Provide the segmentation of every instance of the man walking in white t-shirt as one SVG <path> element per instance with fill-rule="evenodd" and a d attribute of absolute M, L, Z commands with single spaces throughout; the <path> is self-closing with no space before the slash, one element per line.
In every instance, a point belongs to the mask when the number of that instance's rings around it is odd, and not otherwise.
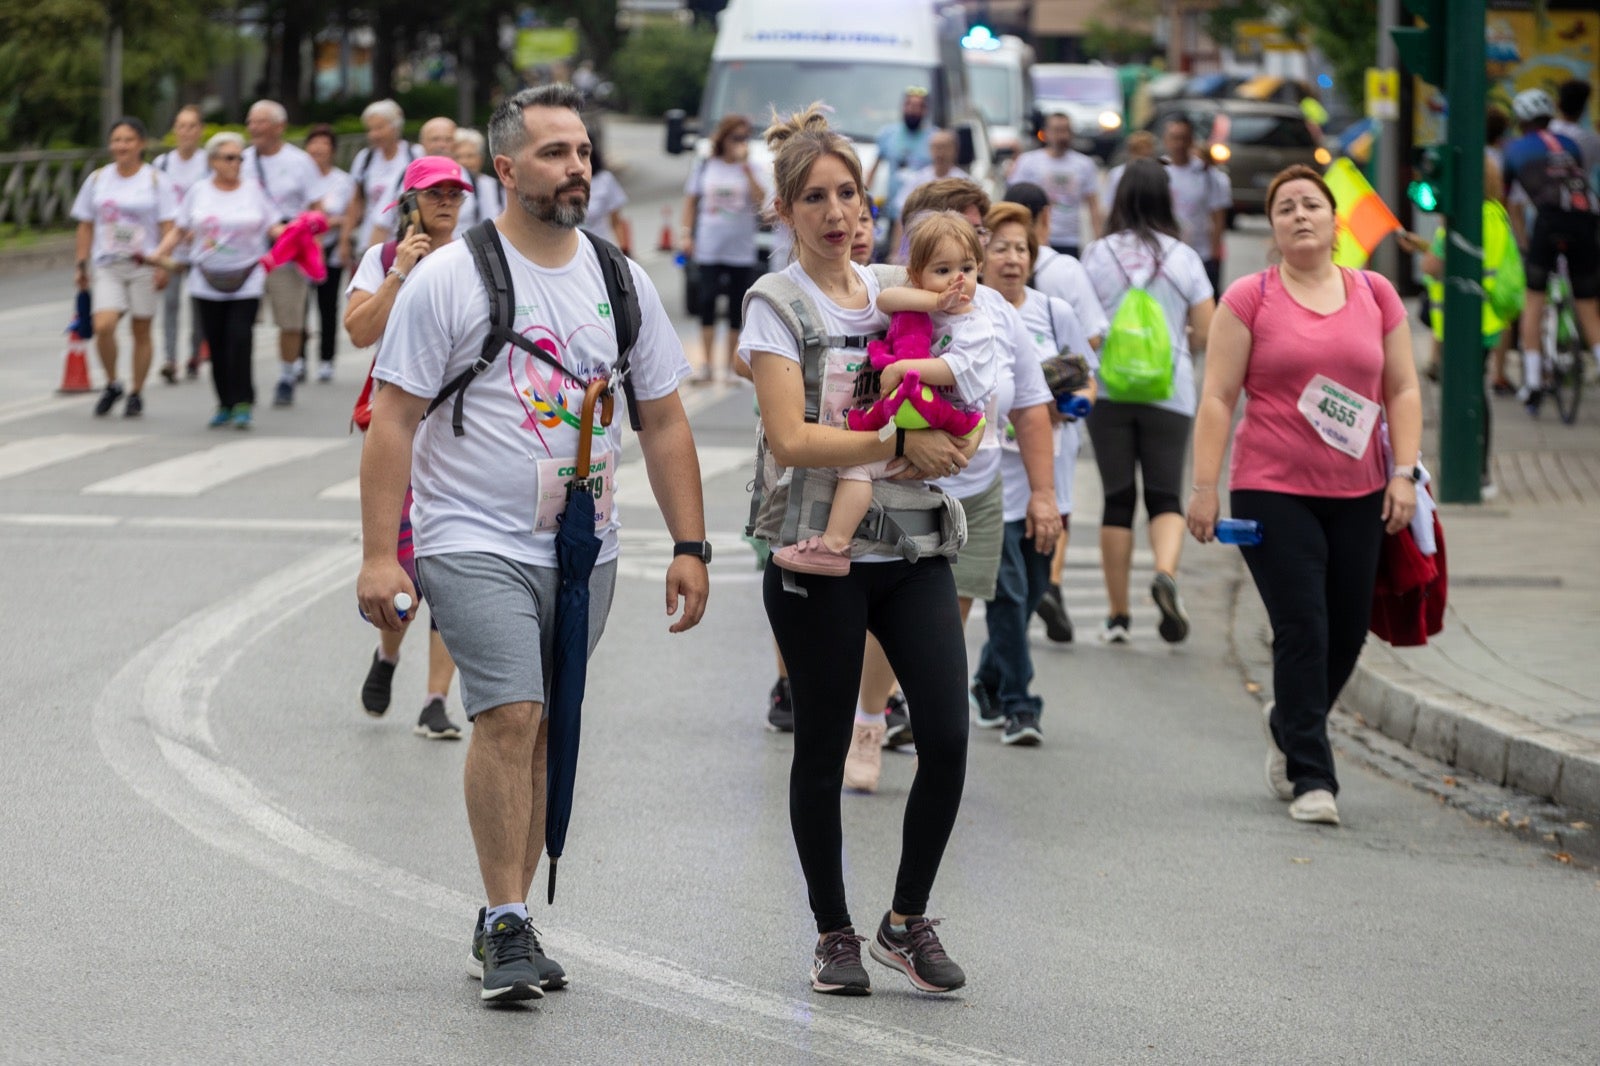
<path fill-rule="evenodd" d="M 350 172 L 357 188 L 346 210 L 344 232 L 340 239 L 339 261 L 353 266 L 359 263 L 367 248 L 372 245 L 371 232 L 386 207 L 397 195 L 406 166 L 421 154 L 420 150 L 403 139 L 404 113 L 395 100 L 384 99 L 371 102 L 361 113 L 368 143 L 352 160 Z"/>
<path fill-rule="evenodd" d="M 1087 206 L 1091 222 L 1091 239 L 1103 229 L 1104 219 L 1098 196 L 1099 170 L 1093 159 L 1072 149 L 1073 130 L 1070 116 L 1063 113 L 1053 113 L 1046 118 L 1044 148 L 1024 153 L 1016 159 L 1008 179 L 1011 183 L 1032 182 L 1045 190 L 1052 207 L 1049 246 L 1061 253 L 1077 257 L 1084 242 L 1080 234 L 1080 210 Z"/>
<path fill-rule="evenodd" d="M 1215 295 L 1220 298 L 1220 274 L 1227 212 L 1233 201 L 1227 175 L 1194 152 L 1194 128 L 1186 116 L 1178 114 L 1169 118 L 1163 133 L 1163 145 L 1167 158 L 1167 169 L 1175 219 L 1179 224 L 1181 240 L 1199 254 Z"/>
<path fill-rule="evenodd" d="M 377 389 L 361 467 L 364 560 L 357 588 L 361 608 L 381 629 L 398 630 L 395 594 L 418 595 L 396 557 L 395 539 L 409 482 L 418 581 L 459 670 L 463 705 L 474 725 L 465 770 L 466 807 L 487 898 L 468 960 L 486 1002 L 537 999 L 561 968 L 543 955 L 525 904 L 544 841 L 546 737 L 544 717 L 558 589 L 554 535 L 572 486 L 586 388 L 610 376 L 618 359 L 616 322 L 598 249 L 578 232 L 588 207 L 591 145 L 579 112 L 582 97 L 569 85 L 524 90 L 498 105 L 489 127 L 489 149 L 508 202 L 495 227 L 510 281 L 511 332 L 538 344 L 484 346 L 490 334 L 489 306 L 469 242 L 455 241 L 429 254 L 402 279 L 373 370 Z M 669 631 L 686 632 L 701 619 L 709 588 L 701 481 L 693 437 L 677 388 L 690 369 L 672 323 L 646 273 L 631 261 L 626 264 L 641 316 L 628 372 L 642 427 L 636 435 L 667 529 L 677 543 L 666 575 L 666 614 L 681 614 Z M 601 637 L 615 586 L 618 543 L 614 498 L 620 434 L 596 423 L 592 439 L 599 560 L 590 579 L 589 649 Z M 425 418 L 431 399 L 482 358 L 495 368 L 458 393 L 460 411 Z"/>
<path fill-rule="evenodd" d="M 278 210 L 279 222 L 290 222 L 315 205 L 312 197 L 322 180 L 319 168 L 304 150 L 284 140 L 288 115 L 280 103 L 263 99 L 252 105 L 246 117 L 251 144 L 242 157 L 241 178 L 259 183 Z M 265 294 L 279 331 L 280 377 L 274 392 L 274 406 L 290 406 L 293 402 L 295 384 L 305 376 L 301 353 L 311 281 L 295 266 L 286 266 L 268 273 Z"/>

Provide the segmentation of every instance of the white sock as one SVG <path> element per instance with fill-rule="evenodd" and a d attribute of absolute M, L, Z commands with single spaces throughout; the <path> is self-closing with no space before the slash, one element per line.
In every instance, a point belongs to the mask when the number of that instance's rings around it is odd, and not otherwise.
<path fill-rule="evenodd" d="M 884 720 L 883 710 L 873 711 L 866 711 L 858 705 L 855 714 L 855 724 L 870 725 L 881 724 Z"/>
<path fill-rule="evenodd" d="M 496 921 L 502 918 L 513 915 L 523 920 L 528 918 L 526 902 L 521 902 L 488 908 L 485 917 L 485 925 L 487 929 L 492 929 Z"/>
<path fill-rule="evenodd" d="M 1542 355 L 1540 351 L 1524 349 L 1522 354 L 1524 366 L 1523 381 L 1524 387 L 1530 390 L 1541 388 L 1543 379 L 1542 362 Z"/>

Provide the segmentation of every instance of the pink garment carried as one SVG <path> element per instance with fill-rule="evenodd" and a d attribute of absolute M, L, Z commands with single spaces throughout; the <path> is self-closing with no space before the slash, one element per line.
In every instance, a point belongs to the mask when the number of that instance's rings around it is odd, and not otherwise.
<path fill-rule="evenodd" d="M 853 430 L 876 431 L 891 423 L 900 424 L 896 417 L 908 406 L 926 420 L 928 427 L 943 430 L 955 436 L 964 436 L 973 431 L 983 420 L 982 412 L 960 410 L 935 388 L 924 396 L 920 375 L 912 370 L 892 393 L 881 397 L 869 407 L 852 409 L 846 415 L 847 426 Z M 868 343 L 867 352 L 873 369 L 881 370 L 896 361 L 930 359 L 933 330 L 931 317 L 924 312 L 903 311 L 893 313 L 885 339 Z M 922 428 L 914 423 L 909 428 Z"/>
<path fill-rule="evenodd" d="M 1253 335 L 1243 387 L 1248 400 L 1232 446 L 1230 488 L 1337 498 L 1360 497 L 1382 489 L 1387 482 L 1381 448 L 1373 440 L 1359 458 L 1332 444 L 1304 412 L 1302 402 L 1314 382 L 1331 381 L 1347 399 L 1383 403 L 1384 336 L 1405 322 L 1405 310 L 1391 283 L 1379 274 L 1344 270 L 1345 306 L 1327 316 L 1302 307 L 1284 288 L 1276 266 L 1233 282 L 1221 301 Z M 1361 422 L 1348 405 L 1333 402 L 1327 408 L 1330 417 L 1345 416 L 1351 424 Z"/>
<path fill-rule="evenodd" d="M 328 230 L 329 226 L 325 215 L 318 211 L 308 211 L 299 216 L 287 226 L 268 252 L 259 260 L 269 273 L 285 265 L 294 264 L 314 283 L 320 284 L 326 280 L 327 272 L 322 250 L 317 238 Z"/>

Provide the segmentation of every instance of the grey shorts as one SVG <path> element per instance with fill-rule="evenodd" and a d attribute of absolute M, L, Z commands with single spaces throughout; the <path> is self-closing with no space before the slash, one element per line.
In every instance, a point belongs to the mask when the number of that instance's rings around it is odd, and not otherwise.
<path fill-rule="evenodd" d="M 304 331 L 310 284 L 306 277 L 297 267 L 289 265 L 267 274 L 265 289 L 266 303 L 271 307 L 274 323 L 279 329 L 294 332 Z"/>
<path fill-rule="evenodd" d="M 958 596 L 987 601 L 994 598 L 1004 531 L 1002 481 L 998 474 L 990 487 L 960 501 L 966 514 L 967 540 L 951 567 Z"/>
<path fill-rule="evenodd" d="M 485 552 L 416 557 L 420 589 L 459 672 L 461 696 L 468 719 L 494 707 L 523 702 L 544 703 L 550 680 L 550 668 L 559 575 L 554 568 L 538 567 Z M 598 565 L 591 576 L 588 645 L 591 656 L 603 631 L 615 590 L 616 562 Z"/>
<path fill-rule="evenodd" d="M 154 285 L 154 267 L 127 261 L 95 264 L 92 280 L 92 308 L 94 313 L 107 312 L 128 313 L 134 319 L 148 320 L 154 316 L 157 305 L 157 295 Z M 168 285 L 176 285 L 178 279 L 171 278 Z"/>

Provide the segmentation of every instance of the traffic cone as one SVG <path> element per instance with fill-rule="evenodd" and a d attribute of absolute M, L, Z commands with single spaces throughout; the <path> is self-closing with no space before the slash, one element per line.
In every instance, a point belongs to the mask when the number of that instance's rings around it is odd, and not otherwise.
<path fill-rule="evenodd" d="M 671 220 L 671 206 L 662 208 L 663 223 L 657 251 L 666 252 L 671 252 L 674 248 Z"/>
<path fill-rule="evenodd" d="M 73 331 L 68 334 L 69 340 L 64 358 L 63 377 L 58 392 L 63 394 L 84 393 L 93 391 L 89 373 L 85 340 Z"/>

